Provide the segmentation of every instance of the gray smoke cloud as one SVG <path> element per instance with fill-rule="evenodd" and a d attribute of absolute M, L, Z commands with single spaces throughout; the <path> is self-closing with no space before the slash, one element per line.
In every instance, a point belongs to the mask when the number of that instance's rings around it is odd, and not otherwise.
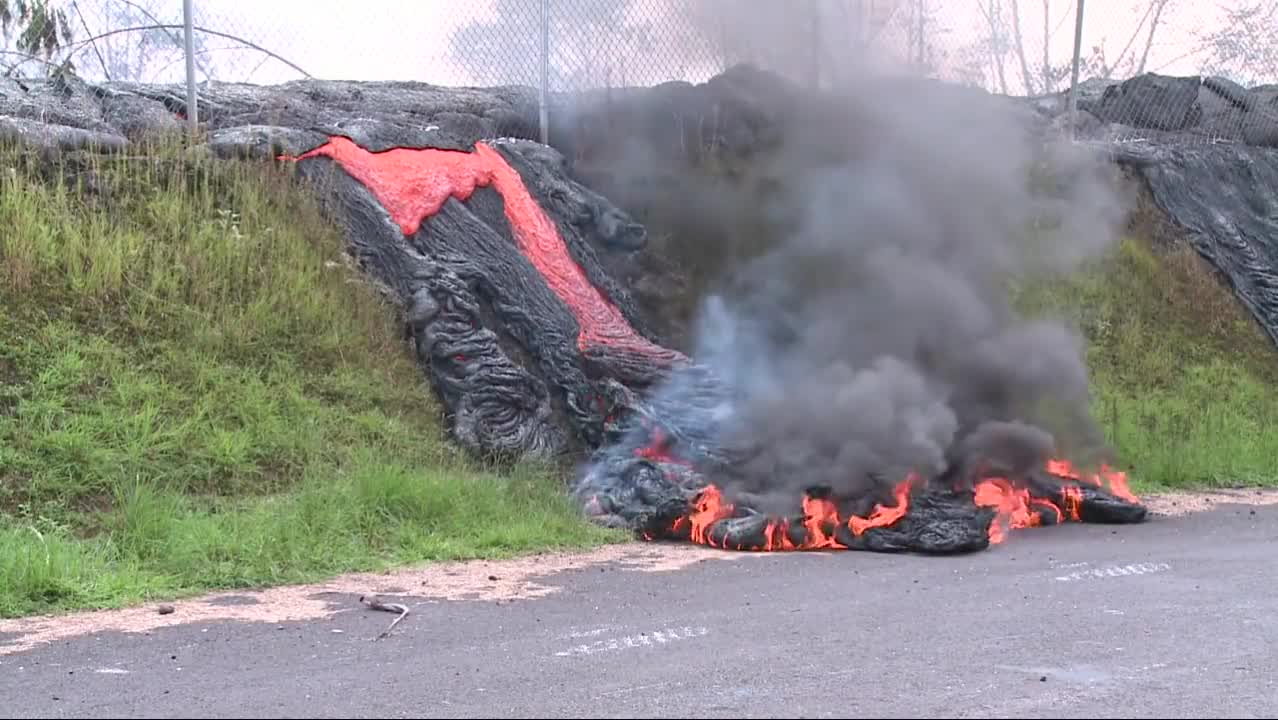
<path fill-rule="evenodd" d="M 1000 468 L 1025 469 L 1066 444 L 1096 444 L 1102 440 L 1089 414 L 1084 342 L 1064 324 L 1021 319 L 1011 306 L 1006 283 L 1013 275 L 1070 269 L 1112 247 L 1123 218 L 1123 202 L 1105 176 L 1107 166 L 1070 147 L 1045 145 L 1015 101 L 940 83 L 850 72 L 856 80 L 790 110 L 779 145 L 759 162 L 779 182 L 767 196 L 768 226 L 784 228 L 766 250 L 731 273 L 727 287 L 704 299 L 695 323 L 693 356 L 716 371 L 736 391 L 722 438 L 729 446 L 751 446 L 753 454 L 720 483 L 786 511 L 808 486 L 829 486 L 842 498 L 879 498 L 910 470 L 934 476 L 953 464 L 970 470 L 975 457 Z M 1050 195 L 1033 190 L 1030 168 L 1046 161 L 1057 179 Z M 735 204 L 702 205 L 704 213 Z"/>

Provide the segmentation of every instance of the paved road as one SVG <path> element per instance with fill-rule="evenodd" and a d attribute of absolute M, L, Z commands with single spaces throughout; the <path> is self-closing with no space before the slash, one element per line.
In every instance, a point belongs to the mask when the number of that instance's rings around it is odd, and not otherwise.
<path fill-rule="evenodd" d="M 1134 527 L 1061 527 L 1018 533 L 1008 544 L 974 556 L 939 558 L 852 553 L 759 556 L 640 546 L 609 550 L 611 560 L 487 566 L 499 589 L 502 572 L 546 575 L 506 586 L 520 600 L 399 598 L 413 610 L 388 639 L 373 640 L 393 616 L 363 608 L 357 594 L 337 592 L 309 601 L 325 607 L 319 618 L 297 622 L 193 620 L 194 606 L 183 604 L 168 618 L 180 624 L 132 634 L 113 632 L 64 638 L 21 652 L 0 654 L 0 716 L 290 717 L 481 716 L 808 717 L 887 716 L 1010 717 L 1273 717 L 1278 708 L 1278 507 L 1229 507 Z M 634 565 L 654 551 L 671 570 Z M 22 641 L 9 625 L 8 643 Z"/>

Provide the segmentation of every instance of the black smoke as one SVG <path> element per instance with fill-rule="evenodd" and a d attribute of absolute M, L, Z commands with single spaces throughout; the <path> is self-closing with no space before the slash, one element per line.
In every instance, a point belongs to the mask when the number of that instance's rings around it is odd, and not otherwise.
<path fill-rule="evenodd" d="M 1107 166 L 1078 148 L 1044 137 L 1017 103 L 976 90 L 866 72 L 833 92 L 807 93 L 786 114 L 779 141 L 751 161 L 775 180 L 767 193 L 701 205 L 691 196 L 688 211 L 710 215 L 752 205 L 776 231 L 764 251 L 723 274 L 721 288 L 701 300 L 690 350 L 727 388 L 708 435 L 716 445 L 739 450 L 710 480 L 768 512 L 792 512 L 807 488 L 825 487 L 847 503 L 890 498 L 890 488 L 912 471 L 929 478 L 957 468 L 962 476 L 993 467 L 1025 471 L 1054 454 L 1096 450 L 1104 441 L 1089 412 L 1089 382 L 1082 339 L 1065 324 L 1023 318 L 1010 303 L 1009 283 L 1075 267 L 1113 247 L 1123 215 L 1123 203 L 1105 174 Z M 676 377 L 664 393 L 671 398 L 687 395 L 688 379 Z M 702 223 L 732 225 L 733 217 L 701 217 Z M 1046 170 L 1054 178 L 1049 188 L 1034 180 Z"/>

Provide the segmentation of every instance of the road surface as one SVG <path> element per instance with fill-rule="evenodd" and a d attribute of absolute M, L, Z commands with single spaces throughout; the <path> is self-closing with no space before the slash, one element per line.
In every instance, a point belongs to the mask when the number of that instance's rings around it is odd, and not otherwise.
<path fill-rule="evenodd" d="M 582 556 L 444 566 L 390 576 L 348 578 L 331 584 L 188 601 L 163 616 L 153 607 L 59 619 L 0 623 L 0 714 L 6 717 L 480 717 L 846 717 L 850 716 L 1047 717 L 1273 717 L 1278 708 L 1278 507 L 1233 505 L 1131 527 L 1069 526 L 1018 532 L 1006 544 L 972 556 L 941 558 L 845 553 L 757 555 L 678 546 L 625 545 Z M 406 604 L 411 612 L 388 638 L 374 640 L 395 616 L 360 605 L 360 589 Z"/>

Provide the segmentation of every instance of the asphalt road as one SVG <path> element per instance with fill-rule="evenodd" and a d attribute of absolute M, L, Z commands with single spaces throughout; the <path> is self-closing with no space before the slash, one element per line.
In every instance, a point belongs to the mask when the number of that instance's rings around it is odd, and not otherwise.
<path fill-rule="evenodd" d="M 746 555 L 683 548 L 625 547 L 591 559 L 483 566 L 507 593 L 476 591 L 467 600 L 396 596 L 412 610 L 387 639 L 373 640 L 394 616 L 366 609 L 353 591 L 306 596 L 321 612 L 307 621 L 261 622 L 202 619 L 191 603 L 164 618 L 176 624 L 128 634 L 112 631 L 64 637 L 14 653 L 25 636 L 12 624 L 0 626 L 0 715 L 7 717 L 400 717 L 588 717 L 841 717 L 878 715 L 924 717 L 1271 717 L 1278 713 L 1278 506 L 1231 507 L 1129 527 L 1070 526 L 1019 532 L 1005 545 L 967 557 L 935 558 L 857 553 Z M 262 597 L 277 612 L 307 613 L 300 595 Z M 662 552 L 667 569 L 640 566 Z M 456 575 L 458 588 L 475 579 Z"/>

